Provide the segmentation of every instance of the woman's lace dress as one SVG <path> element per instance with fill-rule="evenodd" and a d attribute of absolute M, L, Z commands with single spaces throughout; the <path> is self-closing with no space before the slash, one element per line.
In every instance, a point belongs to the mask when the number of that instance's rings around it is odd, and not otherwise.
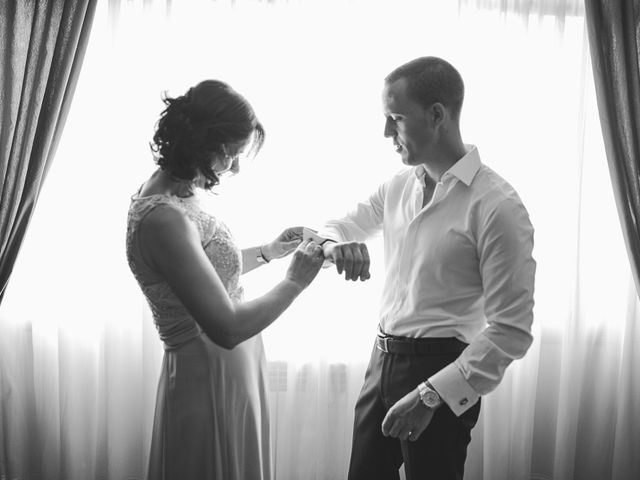
<path fill-rule="evenodd" d="M 127 256 L 129 264 L 151 308 L 156 326 L 165 349 L 158 387 L 148 472 L 148 480 L 267 480 L 271 478 L 266 372 L 264 351 L 261 336 L 257 335 L 229 351 L 213 343 L 187 311 L 162 277 L 145 262 L 140 250 L 138 227 L 146 215 L 154 209 L 179 209 L 198 226 L 202 247 L 222 281 L 232 301 L 241 302 L 243 293 L 239 280 L 242 268 L 242 256 L 225 224 L 200 209 L 194 197 L 186 198 L 164 195 L 139 196 L 133 195 L 128 217 Z"/>

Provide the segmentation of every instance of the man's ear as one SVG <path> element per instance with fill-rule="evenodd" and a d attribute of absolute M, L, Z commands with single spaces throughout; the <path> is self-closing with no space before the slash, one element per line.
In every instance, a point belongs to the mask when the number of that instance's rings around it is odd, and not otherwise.
<path fill-rule="evenodd" d="M 434 128 L 437 128 L 444 123 L 448 112 L 442 103 L 436 102 L 429 107 L 428 113 L 433 124 Z"/>

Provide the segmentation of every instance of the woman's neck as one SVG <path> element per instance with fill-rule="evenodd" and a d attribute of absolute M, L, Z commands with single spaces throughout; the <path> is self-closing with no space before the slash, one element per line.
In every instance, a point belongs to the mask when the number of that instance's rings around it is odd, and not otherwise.
<path fill-rule="evenodd" d="M 141 196 L 145 196 L 153 194 L 161 194 L 182 197 L 194 196 L 195 183 L 191 181 L 176 178 L 167 172 L 159 168 L 156 170 L 145 184 L 141 192 Z"/>

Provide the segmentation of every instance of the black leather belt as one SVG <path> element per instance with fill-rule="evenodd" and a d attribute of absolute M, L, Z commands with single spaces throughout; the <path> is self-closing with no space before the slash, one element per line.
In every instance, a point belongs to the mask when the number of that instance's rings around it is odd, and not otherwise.
<path fill-rule="evenodd" d="M 378 349 L 386 353 L 406 355 L 460 354 L 466 348 L 468 344 L 453 337 L 439 338 L 414 338 L 398 337 L 379 333 L 376 338 L 376 345 Z"/>

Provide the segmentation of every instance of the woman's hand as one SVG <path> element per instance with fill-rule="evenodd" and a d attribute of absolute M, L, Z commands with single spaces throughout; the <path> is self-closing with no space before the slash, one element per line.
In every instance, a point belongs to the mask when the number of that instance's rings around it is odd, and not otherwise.
<path fill-rule="evenodd" d="M 302 227 L 290 227 L 285 230 L 275 239 L 273 241 L 262 246 L 262 254 L 268 262 L 269 261 L 286 256 L 292 252 L 301 244 L 303 237 Z"/>
<path fill-rule="evenodd" d="M 295 251 L 286 275 L 287 279 L 293 282 L 302 289 L 306 288 L 314 279 L 322 266 L 324 259 L 323 250 L 321 246 L 307 238 L 300 244 Z"/>

